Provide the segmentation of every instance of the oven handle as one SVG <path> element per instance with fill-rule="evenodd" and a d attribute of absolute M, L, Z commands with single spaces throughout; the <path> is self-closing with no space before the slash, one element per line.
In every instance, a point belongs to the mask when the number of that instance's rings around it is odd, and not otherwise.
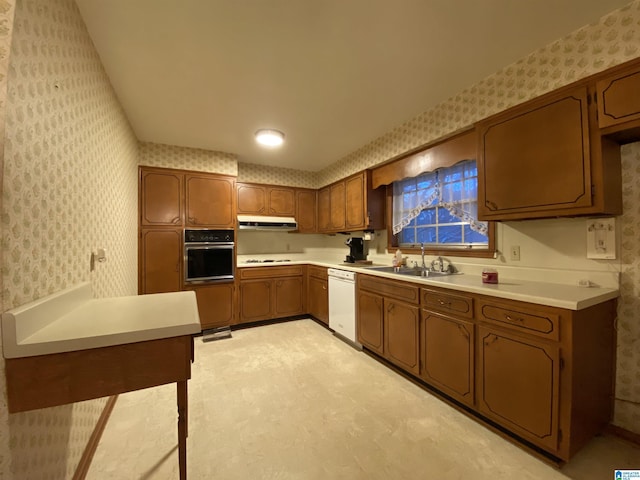
<path fill-rule="evenodd" d="M 201 242 L 193 243 L 185 242 L 184 245 L 185 249 L 197 248 L 200 249 L 230 249 L 234 248 L 235 244 L 234 242 L 223 242 L 219 243 Z"/>

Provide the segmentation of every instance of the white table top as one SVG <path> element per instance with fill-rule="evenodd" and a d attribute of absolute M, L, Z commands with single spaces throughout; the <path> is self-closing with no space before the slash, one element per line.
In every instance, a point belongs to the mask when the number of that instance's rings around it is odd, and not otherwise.
<path fill-rule="evenodd" d="M 195 293 L 190 291 L 134 296 L 95 299 L 91 298 L 91 284 L 85 283 L 19 307 L 3 314 L 2 319 L 3 352 L 5 358 L 14 358 L 82 350 L 199 333 L 201 329 Z"/>

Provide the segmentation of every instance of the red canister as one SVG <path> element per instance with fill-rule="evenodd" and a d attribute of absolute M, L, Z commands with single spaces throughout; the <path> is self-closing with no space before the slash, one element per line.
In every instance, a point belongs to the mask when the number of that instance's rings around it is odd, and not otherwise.
<path fill-rule="evenodd" d="M 498 274 L 497 270 L 488 268 L 489 269 L 484 269 L 482 272 L 482 283 L 495 284 L 499 283 L 498 282 Z"/>

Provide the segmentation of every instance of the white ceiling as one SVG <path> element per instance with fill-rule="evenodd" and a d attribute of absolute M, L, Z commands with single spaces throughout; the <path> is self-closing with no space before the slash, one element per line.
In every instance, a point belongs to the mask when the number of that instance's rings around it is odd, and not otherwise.
<path fill-rule="evenodd" d="M 317 171 L 510 63 L 630 2 L 625 0 L 76 0 L 111 82 L 139 140 L 235 153 L 241 162 Z M 257 147 L 252 134 L 259 128 L 276 128 L 286 133 L 286 144 L 276 151 Z"/>

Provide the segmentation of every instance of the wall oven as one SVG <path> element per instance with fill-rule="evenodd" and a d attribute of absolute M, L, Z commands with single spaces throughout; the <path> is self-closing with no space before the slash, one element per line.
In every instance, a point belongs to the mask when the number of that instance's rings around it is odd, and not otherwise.
<path fill-rule="evenodd" d="M 184 281 L 188 284 L 209 283 L 213 282 L 233 280 L 235 267 L 235 247 L 233 230 L 184 229 Z"/>

